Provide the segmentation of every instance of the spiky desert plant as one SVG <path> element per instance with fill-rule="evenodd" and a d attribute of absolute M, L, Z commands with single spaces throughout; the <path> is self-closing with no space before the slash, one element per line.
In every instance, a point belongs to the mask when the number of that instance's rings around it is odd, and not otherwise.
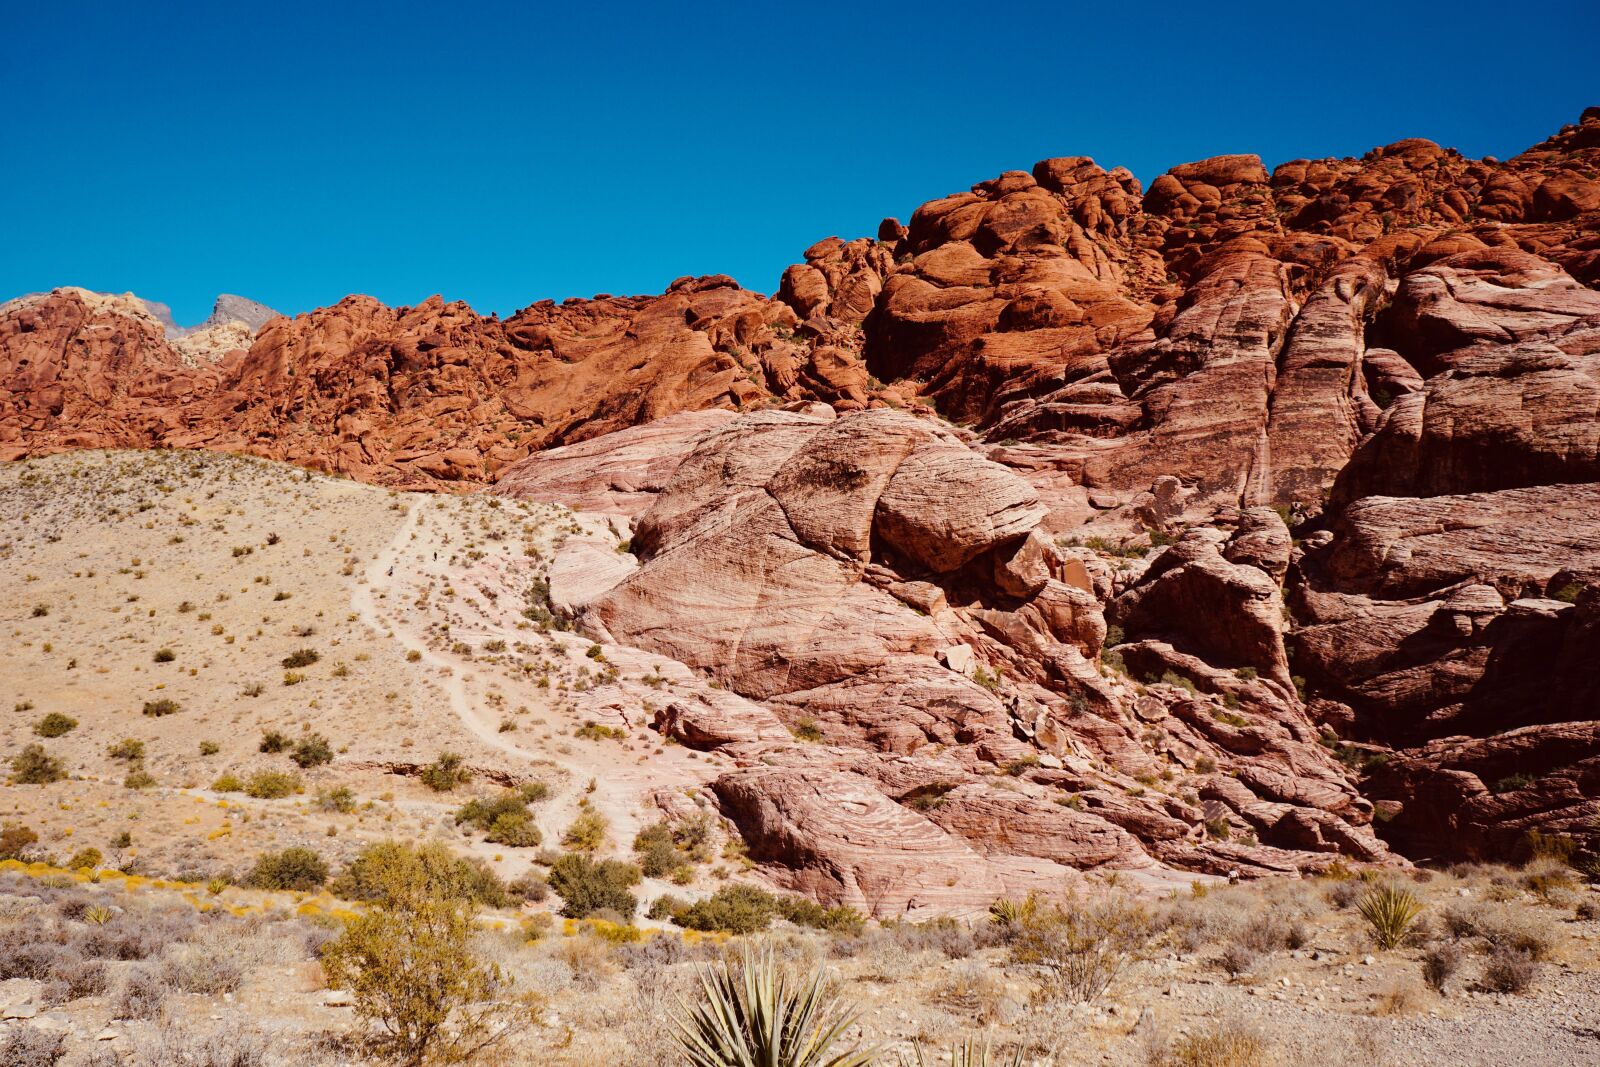
<path fill-rule="evenodd" d="M 953 1045 L 949 1050 L 949 1067 L 989 1067 L 990 1055 L 990 1046 L 986 1043 L 977 1045 L 970 1036 L 961 1046 Z M 1021 1067 L 1023 1060 L 1022 1052 L 1019 1048 L 1009 1057 L 997 1060 L 997 1067 Z M 923 1048 L 920 1042 L 913 1041 L 913 1049 L 917 1067 L 928 1067 Z"/>
<path fill-rule="evenodd" d="M 1422 905 L 1413 893 L 1392 883 L 1384 883 L 1370 889 L 1357 903 L 1358 911 L 1371 927 L 1376 941 L 1381 948 L 1392 949 L 1398 945 L 1422 911 Z"/>
<path fill-rule="evenodd" d="M 824 994 L 825 971 L 820 968 L 807 979 L 793 979 L 781 972 L 771 951 L 746 950 L 740 959 L 707 968 L 700 974 L 700 993 L 694 1005 L 681 1005 L 675 1020 L 676 1038 L 690 1067 L 864 1067 L 877 1059 L 877 1048 L 832 1051 L 845 1030 L 857 1019 L 855 1011 Z"/>

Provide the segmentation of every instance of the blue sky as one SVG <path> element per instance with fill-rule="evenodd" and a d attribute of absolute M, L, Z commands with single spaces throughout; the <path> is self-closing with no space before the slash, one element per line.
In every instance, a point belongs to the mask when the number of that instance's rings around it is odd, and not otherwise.
<path fill-rule="evenodd" d="M 439 293 L 503 315 L 540 298 L 658 291 L 679 275 L 724 272 L 763 292 L 817 238 L 871 234 L 882 215 L 908 216 L 917 204 L 1048 156 L 1086 154 L 1149 179 L 1175 164 L 1218 153 L 1258 152 L 1270 165 L 1300 156 L 1353 155 L 1405 136 L 1427 136 L 1472 155 L 1514 155 L 1600 102 L 1600 69 L 1587 52 L 1600 35 L 1600 3 L 1382 5 L 975 3 L 600 5 L 455 2 L 85 3 L 9 5 L 0 46 L 0 96 L 7 118 L 1 180 L 0 297 L 71 283 L 168 301 L 181 323 L 202 319 L 217 291 L 237 292 L 294 313 L 361 291 L 398 305 Z"/>

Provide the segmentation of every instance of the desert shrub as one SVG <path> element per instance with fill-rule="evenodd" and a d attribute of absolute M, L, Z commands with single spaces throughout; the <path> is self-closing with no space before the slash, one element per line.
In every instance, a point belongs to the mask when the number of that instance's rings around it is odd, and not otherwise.
<path fill-rule="evenodd" d="M 263 733 L 262 738 L 258 746 L 260 752 L 268 754 L 275 754 L 288 750 L 292 743 L 288 736 L 277 730 L 268 730 Z"/>
<path fill-rule="evenodd" d="M 1399 945 L 1422 911 L 1422 905 L 1412 892 L 1392 883 L 1383 883 L 1370 889 L 1357 903 L 1357 910 L 1370 928 L 1375 941 L 1382 949 L 1391 949 Z"/>
<path fill-rule="evenodd" d="M 1570 852 L 1566 859 L 1561 859 L 1552 854 L 1538 854 L 1523 868 L 1518 877 L 1519 884 L 1540 899 L 1547 901 L 1565 891 L 1575 888 L 1578 884 L 1576 873 L 1569 864 Z"/>
<path fill-rule="evenodd" d="M 33 743 L 26 746 L 16 755 L 10 759 L 13 780 L 19 784 L 48 784 L 62 779 L 66 776 L 64 766 L 60 760 L 52 756 L 39 744 Z"/>
<path fill-rule="evenodd" d="M 171 992 L 170 982 L 163 968 L 150 963 L 135 965 L 126 972 L 117 996 L 114 1010 L 117 1017 L 138 1020 L 153 1020 L 161 1017 Z"/>
<path fill-rule="evenodd" d="M 303 783 L 299 776 L 292 773 L 264 770 L 253 773 L 245 783 L 244 790 L 248 796 L 260 799 L 281 799 L 303 790 Z"/>
<path fill-rule="evenodd" d="M 320 660 L 320 653 L 313 649 L 303 648 L 294 651 L 281 660 L 281 666 L 285 669 L 295 669 L 309 666 L 314 664 Z"/>
<path fill-rule="evenodd" d="M 721 931 L 738 935 L 749 934 L 766 929 L 778 912 L 777 900 L 774 895 L 754 886 L 736 883 L 722 886 L 711 897 L 694 903 L 672 915 L 673 922 L 685 928 L 706 931 Z"/>
<path fill-rule="evenodd" d="M 552 866 L 548 878 L 549 885 L 565 902 L 560 914 L 572 918 L 585 918 L 603 910 L 614 911 L 625 920 L 631 919 L 637 910 L 638 900 L 628 889 L 639 882 L 641 875 L 639 868 L 631 864 L 615 860 L 595 860 L 578 852 L 564 855 Z"/>
<path fill-rule="evenodd" d="M 86 997 L 102 995 L 110 989 L 110 973 L 104 961 L 97 959 L 84 959 L 69 956 L 50 969 L 41 997 L 51 1004 L 63 1004 Z"/>
<path fill-rule="evenodd" d="M 1234 942 L 1226 946 L 1218 960 L 1218 964 L 1224 972 L 1235 977 L 1247 973 L 1253 969 L 1259 959 L 1259 953 L 1243 942 Z"/>
<path fill-rule="evenodd" d="M 1600 901 L 1591 898 L 1580 901 L 1575 907 L 1575 918 L 1581 921 L 1592 921 L 1600 919 Z"/>
<path fill-rule="evenodd" d="M 311 733 L 301 738 L 295 745 L 291 755 L 292 761 L 302 768 L 309 768 L 331 762 L 334 757 L 334 752 L 328 740 L 319 733 Z"/>
<path fill-rule="evenodd" d="M 507 885 L 508 893 L 519 899 L 527 902 L 538 903 L 547 899 L 550 891 L 548 882 L 543 876 L 530 871 L 518 876 Z"/>
<path fill-rule="evenodd" d="M 136 1062 L 164 1067 L 266 1067 L 274 1061 L 269 1058 L 269 1040 L 258 1032 L 235 1023 L 207 1030 L 198 1029 L 191 1024 L 166 1024 L 157 1029 L 140 1034 L 135 1041 Z M 80 1067 L 100 1067 L 99 1063 L 85 1063 Z"/>
<path fill-rule="evenodd" d="M 539 1008 L 533 999 L 509 997 L 510 978 L 479 958 L 472 945 L 477 899 L 460 878 L 454 857 L 396 846 L 368 870 L 376 895 L 371 909 L 348 924 L 340 936 L 326 945 L 321 956 L 330 981 L 352 991 L 357 1015 L 375 1029 L 373 1037 L 380 1051 L 407 1065 L 462 1062 L 537 1020 Z"/>
<path fill-rule="evenodd" d="M 1481 982 L 1486 989 L 1500 993 L 1521 993 L 1530 988 L 1537 976 L 1539 969 L 1538 959 L 1530 952 L 1509 946 L 1496 946 L 1484 966 Z"/>
<path fill-rule="evenodd" d="M 0 826 L 0 860 L 25 860 L 30 857 L 32 848 L 39 840 L 38 834 L 30 828 L 19 823 L 9 822 Z"/>
<path fill-rule="evenodd" d="M 77 720 L 59 712 L 50 712 L 34 723 L 33 728 L 36 735 L 46 738 L 56 738 L 64 735 L 79 725 Z"/>
<path fill-rule="evenodd" d="M 56 942 L 57 931 L 52 926 L 18 931 L 6 939 L 4 956 L 0 960 L 0 980 L 13 979 L 45 980 L 53 970 L 68 963 L 75 958 L 67 948 Z"/>
<path fill-rule="evenodd" d="M 534 847 L 542 843 L 542 836 L 528 808 L 524 793 L 518 790 L 508 790 L 493 798 L 471 800 L 456 811 L 455 822 L 459 825 L 466 822 L 485 834 L 488 841 L 515 847 Z"/>
<path fill-rule="evenodd" d="M 1423 957 L 1423 978 L 1428 987 L 1438 993 L 1442 993 L 1450 979 L 1459 971 L 1464 955 L 1460 947 L 1452 942 L 1442 942 L 1429 949 Z"/>
<path fill-rule="evenodd" d="M 327 812 L 346 813 L 354 812 L 356 805 L 355 796 L 348 786 L 340 786 L 319 790 L 315 799 L 316 806 L 319 810 Z"/>
<path fill-rule="evenodd" d="M 245 783 L 231 772 L 226 772 L 217 777 L 211 784 L 210 789 L 215 792 L 240 792 L 245 788 Z"/>
<path fill-rule="evenodd" d="M 747 949 L 742 957 L 702 971 L 697 1000 L 685 1006 L 676 1021 L 676 1038 L 688 1067 L 733 1067 L 744 1064 L 765 1064 L 782 1067 L 865 1067 L 877 1058 L 877 1049 L 836 1050 L 845 1030 L 856 1020 L 855 1011 L 823 993 L 829 975 L 822 968 L 805 977 L 791 977 L 770 951 L 758 953 Z"/>
<path fill-rule="evenodd" d="M 132 789 L 143 789 L 150 788 L 157 784 L 157 779 L 141 765 L 137 765 L 130 768 L 124 779 L 124 787 Z"/>
<path fill-rule="evenodd" d="M 224 939 L 214 936 L 203 940 L 174 946 L 165 953 L 162 962 L 164 975 L 170 984 L 183 992 L 211 996 L 237 991 L 244 982 L 245 968 L 235 945 Z"/>
<path fill-rule="evenodd" d="M 0 1040 L 0 1062 L 12 1067 L 55 1067 L 65 1055 L 67 1034 L 63 1031 L 42 1029 L 29 1026 L 21 1026 L 13 1029 Z"/>
<path fill-rule="evenodd" d="M 448 792 L 471 780 L 471 774 L 464 766 L 462 757 L 454 753 L 446 751 L 440 753 L 434 762 L 423 768 L 419 775 L 420 780 L 431 789 L 437 792 Z"/>
<path fill-rule="evenodd" d="M 206 740 L 199 743 L 198 749 L 200 756 L 208 756 L 217 754 L 220 750 L 220 745 L 213 741 Z"/>
<path fill-rule="evenodd" d="M 107 747 L 107 755 L 111 758 L 131 762 L 136 762 L 145 758 L 146 752 L 146 746 L 142 740 L 131 738 L 126 738 Z"/>
<path fill-rule="evenodd" d="M 665 822 L 658 822 L 640 830 L 633 841 L 633 850 L 646 877 L 663 877 L 684 861 L 673 836 L 670 828 Z"/>
<path fill-rule="evenodd" d="M 1042 996 L 1087 1003 L 1099 997 L 1134 960 L 1144 953 L 1155 932 L 1151 918 L 1142 907 L 1117 901 L 1092 904 L 1069 903 L 1059 907 L 1037 907 L 1017 921 L 1010 945 L 1010 962 L 1027 968 L 1037 976 Z"/>
<path fill-rule="evenodd" d="M 585 807 L 569 826 L 562 839 L 562 844 L 572 850 L 583 852 L 596 852 L 605 844 L 609 821 L 595 809 Z"/>
<path fill-rule="evenodd" d="M 1502 907 L 1482 910 L 1477 917 L 1476 932 L 1495 950 L 1505 950 L 1525 953 L 1537 962 L 1549 959 L 1556 947 L 1558 936 L 1554 923 L 1545 912 L 1521 912 Z"/>
<path fill-rule="evenodd" d="M 181 704 L 169 698 L 162 698 L 156 700 L 144 702 L 142 712 L 145 716 L 154 717 L 162 717 L 176 713 L 181 710 Z"/>
<path fill-rule="evenodd" d="M 441 844 L 433 843 L 414 848 L 404 844 L 390 841 L 375 843 L 364 848 L 334 882 L 332 888 L 337 895 L 352 900 L 386 902 L 397 886 L 447 887 L 443 891 L 455 896 L 465 897 L 488 907 L 505 907 L 515 902 L 498 876 L 480 862 L 457 856 Z"/>
<path fill-rule="evenodd" d="M 249 884 L 259 888 L 273 890 L 306 891 L 318 888 L 328 880 L 329 871 L 326 862 L 313 850 L 302 847 L 290 847 L 274 853 L 264 853 L 259 856 L 248 877 Z"/>
<path fill-rule="evenodd" d="M 1196 1033 L 1182 1036 L 1168 1048 L 1155 1050 L 1149 1058 L 1150 1067 L 1268 1067 L 1275 1062 L 1267 1042 L 1258 1034 L 1232 1023 L 1223 1022 Z"/>
<path fill-rule="evenodd" d="M 194 930 L 195 917 L 186 909 L 117 915 L 79 932 L 75 940 L 75 949 L 80 956 L 111 960 L 143 960 L 160 954 L 170 945 L 187 939 Z M 85 913 L 86 922 L 94 916 Z"/>
<path fill-rule="evenodd" d="M 104 862 L 104 856 L 98 848 L 86 847 L 75 853 L 66 863 L 66 868 L 70 870 L 93 869 L 101 867 Z"/>
<path fill-rule="evenodd" d="M 168 663 L 174 661 L 176 657 L 174 650 L 164 647 L 155 652 L 153 656 L 153 661 L 157 663 Z"/>

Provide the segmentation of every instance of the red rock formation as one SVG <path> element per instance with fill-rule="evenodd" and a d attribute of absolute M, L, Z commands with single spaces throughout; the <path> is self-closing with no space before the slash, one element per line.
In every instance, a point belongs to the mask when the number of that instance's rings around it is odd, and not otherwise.
<path fill-rule="evenodd" d="M 1167 864 L 1213 872 L 1324 867 L 1338 853 L 1369 860 L 1385 854 L 1364 824 L 1371 814 L 1298 707 L 1287 672 L 1278 584 L 1289 562 L 1288 531 L 1269 509 L 1240 515 L 1226 556 L 1201 536 L 1179 542 L 1118 603 L 1132 635 L 1183 607 L 1199 649 L 1227 667 L 1258 663 L 1261 680 L 1247 681 L 1151 641 L 1128 648 L 1201 683 L 1203 694 L 1166 682 L 1145 695 L 1095 663 L 1107 630 L 1095 594 L 1068 582 L 1067 558 L 1038 527 L 1045 513 L 1027 483 L 929 422 L 887 409 L 841 415 L 819 409 L 755 413 L 705 427 L 686 456 L 677 437 L 645 455 L 637 429 L 597 438 L 582 447 L 597 484 L 627 483 L 620 457 L 630 457 L 661 489 L 635 522 L 633 546 L 641 565 L 576 614 L 593 635 L 676 658 L 748 700 L 722 707 L 671 706 L 656 725 L 684 743 L 733 755 L 742 767 L 713 784 L 726 812 L 786 885 L 877 911 L 982 906 L 985 894 L 1050 884 L 1070 868 Z M 505 481 L 535 495 L 584 492 L 565 452 L 529 458 Z M 1223 845 L 1203 824 L 1220 818 L 1259 838 L 1259 846 Z M 818 729 L 829 745 L 800 744 L 779 731 L 778 722 Z M 993 784 L 999 768 L 1014 770 L 1003 789 Z M 1172 787 L 1140 786 L 1164 774 Z"/>
<path fill-rule="evenodd" d="M 894 801 L 945 788 L 936 828 L 965 842 L 1000 881 L 1043 877 L 1065 864 L 1166 861 L 1201 868 L 1293 869 L 1311 853 L 1381 854 L 1363 827 L 1369 805 L 1318 743 L 1311 721 L 1397 752 L 1377 789 L 1397 843 L 1430 849 L 1506 826 L 1573 828 L 1571 792 L 1591 788 L 1592 659 L 1600 420 L 1600 108 L 1575 123 L 1511 160 L 1472 160 L 1423 139 L 1404 140 L 1355 159 L 1295 160 L 1268 171 L 1255 156 L 1225 156 L 1174 167 L 1143 191 L 1130 174 L 1077 157 L 1047 160 L 918 207 L 907 226 L 886 219 L 875 239 L 818 241 L 765 298 L 718 277 L 680 280 L 661 296 L 535 304 L 503 322 L 436 299 L 395 310 L 363 297 L 263 327 L 250 346 L 213 361 L 174 350 L 144 306 L 67 289 L 0 308 L 0 459 L 92 446 L 235 448 L 407 487 L 486 485 L 637 518 L 641 569 L 572 560 L 565 603 L 597 628 L 713 670 L 780 722 L 814 717 L 835 747 L 783 755 L 806 773 L 844 761 Z M 1513 809 L 1473 788 L 1439 744 L 1453 734 L 1495 770 L 1535 751 L 1552 786 Z M 771 723 L 717 728 L 725 709 L 691 709 L 663 727 L 726 749 L 773 745 Z M 1212 762 L 1226 767 L 1185 798 L 1128 798 L 1140 777 Z M 1109 608 L 1129 670 L 1157 681 L 1146 700 L 1097 669 Z M 1023 799 L 990 795 L 977 772 L 1042 752 L 1061 762 L 1015 782 Z M 1088 546 L 1154 533 L 1172 547 L 1146 565 L 1103 558 Z M 853 901 L 866 893 L 847 865 L 819 881 L 809 860 L 795 880 Z M 1278 852 L 1204 839 L 1195 827 L 1220 817 Z M 1085 797 L 1085 819 L 1039 807 L 1063 788 Z M 822 825 L 774 802 L 762 826 Z M 735 793 L 767 811 L 755 773 Z"/>

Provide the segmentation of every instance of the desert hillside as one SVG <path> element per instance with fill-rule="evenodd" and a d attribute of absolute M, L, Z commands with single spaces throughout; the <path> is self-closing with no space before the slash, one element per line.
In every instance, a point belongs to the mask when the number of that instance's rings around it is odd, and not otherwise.
<path fill-rule="evenodd" d="M 436 298 L 397 309 L 361 295 L 292 318 L 228 295 L 191 331 L 144 299 L 65 288 L 0 304 L 0 746 L 0 1064 L 450 1062 L 677 1063 L 665 1020 L 712 960 L 730 982 L 810 974 L 865 1012 L 834 1035 L 908 1063 L 952 1042 L 995 1042 L 1010 1063 L 1190 1065 L 1595 1062 L 1600 831 L 1600 107 L 1511 159 L 1471 159 L 1425 139 L 1273 168 L 1239 154 L 1178 165 L 1149 184 L 1080 156 L 1046 159 L 885 220 L 874 237 L 819 240 L 763 296 L 721 275 L 677 280 L 663 294 L 535 303 L 504 319 Z M 438 980 L 441 1014 L 407 1037 L 382 1001 Z"/>

